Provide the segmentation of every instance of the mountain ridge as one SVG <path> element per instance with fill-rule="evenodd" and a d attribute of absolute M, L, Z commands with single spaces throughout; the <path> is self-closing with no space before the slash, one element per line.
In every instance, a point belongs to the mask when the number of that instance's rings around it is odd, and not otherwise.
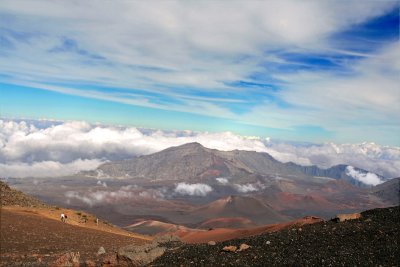
<path fill-rule="evenodd" d="M 343 180 L 357 186 L 364 187 L 370 186 L 358 180 L 348 174 L 347 169 L 349 165 L 341 164 L 325 169 L 320 168 L 316 165 L 304 166 L 299 165 L 292 162 L 282 163 L 275 159 L 269 154 L 265 152 L 248 151 L 244 150 L 221 151 L 204 147 L 200 143 L 194 142 L 178 146 L 170 147 L 164 150 L 148 155 L 144 155 L 121 161 L 105 163 L 99 166 L 96 170 L 85 173 L 94 176 L 100 176 L 123 179 L 126 178 L 138 178 L 154 180 L 197 181 L 221 177 L 231 177 L 235 179 L 242 180 L 246 178 L 253 179 L 257 176 L 281 176 L 304 177 L 312 176 L 315 177 L 326 177 L 338 180 Z M 368 171 L 355 167 L 354 169 L 361 173 L 368 173 Z M 384 180 L 385 178 L 376 174 L 380 179 Z"/>

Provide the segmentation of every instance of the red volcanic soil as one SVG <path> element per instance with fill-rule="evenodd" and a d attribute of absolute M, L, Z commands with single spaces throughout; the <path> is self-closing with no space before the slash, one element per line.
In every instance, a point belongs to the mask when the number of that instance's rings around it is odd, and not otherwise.
<path fill-rule="evenodd" d="M 277 199 L 281 206 L 283 206 L 279 208 L 284 208 L 313 210 L 334 210 L 342 208 L 340 205 L 333 203 L 322 197 L 314 194 L 303 195 L 299 194 L 295 194 L 287 192 L 279 192 L 277 195 Z"/>
<path fill-rule="evenodd" d="M 250 220 L 246 218 L 242 217 L 225 217 L 221 218 L 216 218 L 210 219 L 202 223 L 197 227 L 201 229 L 218 228 L 246 228 L 255 227 L 256 225 Z"/>
<path fill-rule="evenodd" d="M 289 218 L 281 214 L 275 210 L 270 206 L 265 204 L 256 198 L 244 196 L 229 196 L 224 198 L 219 199 L 208 204 L 191 211 L 191 215 L 197 216 L 208 219 L 225 217 L 245 217 L 258 224 L 263 224 L 289 221 Z"/>
<path fill-rule="evenodd" d="M 143 220 L 145 221 L 140 221 L 138 222 L 125 227 L 123 228 L 125 229 L 135 233 L 143 234 L 148 235 L 155 235 L 159 234 L 161 235 L 169 233 L 172 233 L 180 229 L 188 229 L 187 227 L 175 224 L 167 223 L 159 221 L 153 220 Z"/>
<path fill-rule="evenodd" d="M 317 223 L 323 221 L 322 219 L 317 217 L 308 216 L 306 217 L 289 222 L 276 224 L 272 224 L 263 226 L 245 229 L 239 229 L 221 228 L 213 229 L 208 231 L 202 230 L 179 230 L 174 233 L 181 238 L 181 240 L 187 243 L 205 243 L 209 241 L 223 241 L 233 239 L 240 238 L 257 235 L 264 233 L 269 233 L 292 227 L 300 227 L 304 225 Z"/>
<path fill-rule="evenodd" d="M 119 247 L 131 244 L 139 244 L 147 242 L 144 237 L 136 236 L 133 234 L 100 222 L 98 227 L 94 222 L 87 222 L 87 226 L 78 224 L 70 210 L 68 214 L 68 219 L 70 222 L 65 223 L 61 222 L 58 218 L 60 211 L 54 211 L 56 218 L 55 220 L 51 210 L 15 207 L 1 207 L 1 226 L 0 230 L 1 236 L 0 242 L 1 246 L 0 251 L 1 258 L 0 262 L 0 266 L 8 266 L 22 264 L 47 264 L 66 252 L 79 252 L 82 260 L 89 259 L 95 259 L 98 250 L 102 245 L 108 253 L 116 251 Z"/>

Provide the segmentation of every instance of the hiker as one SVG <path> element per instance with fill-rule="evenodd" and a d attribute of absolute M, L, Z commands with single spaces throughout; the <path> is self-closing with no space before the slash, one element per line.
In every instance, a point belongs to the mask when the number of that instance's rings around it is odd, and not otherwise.
<path fill-rule="evenodd" d="M 66 222 L 68 217 L 67 218 L 67 214 L 65 214 L 64 222 Z"/>
<path fill-rule="evenodd" d="M 65 215 L 63 212 L 61 215 L 61 221 L 64 222 L 65 222 Z"/>
<path fill-rule="evenodd" d="M 96 220 L 96 225 L 98 226 L 99 219 L 97 217 Z"/>

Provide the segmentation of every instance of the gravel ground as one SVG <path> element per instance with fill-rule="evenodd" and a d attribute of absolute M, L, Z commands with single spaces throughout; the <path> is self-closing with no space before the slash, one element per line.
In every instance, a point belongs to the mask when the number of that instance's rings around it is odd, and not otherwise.
<path fill-rule="evenodd" d="M 274 233 L 260 235 L 253 237 L 222 242 L 213 246 L 205 244 L 199 245 L 185 245 L 177 249 L 170 250 L 150 265 L 155 266 L 400 266 L 400 207 L 370 210 L 363 213 L 360 219 L 339 223 L 331 221 L 307 225 L 300 228 L 294 228 Z M 222 247 L 230 245 L 239 246 L 243 243 L 247 244 L 252 247 L 240 252 L 223 252 Z"/>

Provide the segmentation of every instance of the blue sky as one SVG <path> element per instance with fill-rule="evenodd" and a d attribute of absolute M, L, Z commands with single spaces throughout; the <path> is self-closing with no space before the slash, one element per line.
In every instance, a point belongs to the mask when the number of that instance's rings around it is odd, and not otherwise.
<path fill-rule="evenodd" d="M 74 120 L 172 130 L 229 131 L 243 135 L 267 137 L 297 141 L 320 142 L 359 143 L 365 141 L 388 145 L 400 146 L 400 85 L 399 1 L 267 1 L 263 2 L 223 1 L 159 1 L 144 2 L 128 1 L 5 1 L 0 1 L 0 118 L 16 118 Z"/>

